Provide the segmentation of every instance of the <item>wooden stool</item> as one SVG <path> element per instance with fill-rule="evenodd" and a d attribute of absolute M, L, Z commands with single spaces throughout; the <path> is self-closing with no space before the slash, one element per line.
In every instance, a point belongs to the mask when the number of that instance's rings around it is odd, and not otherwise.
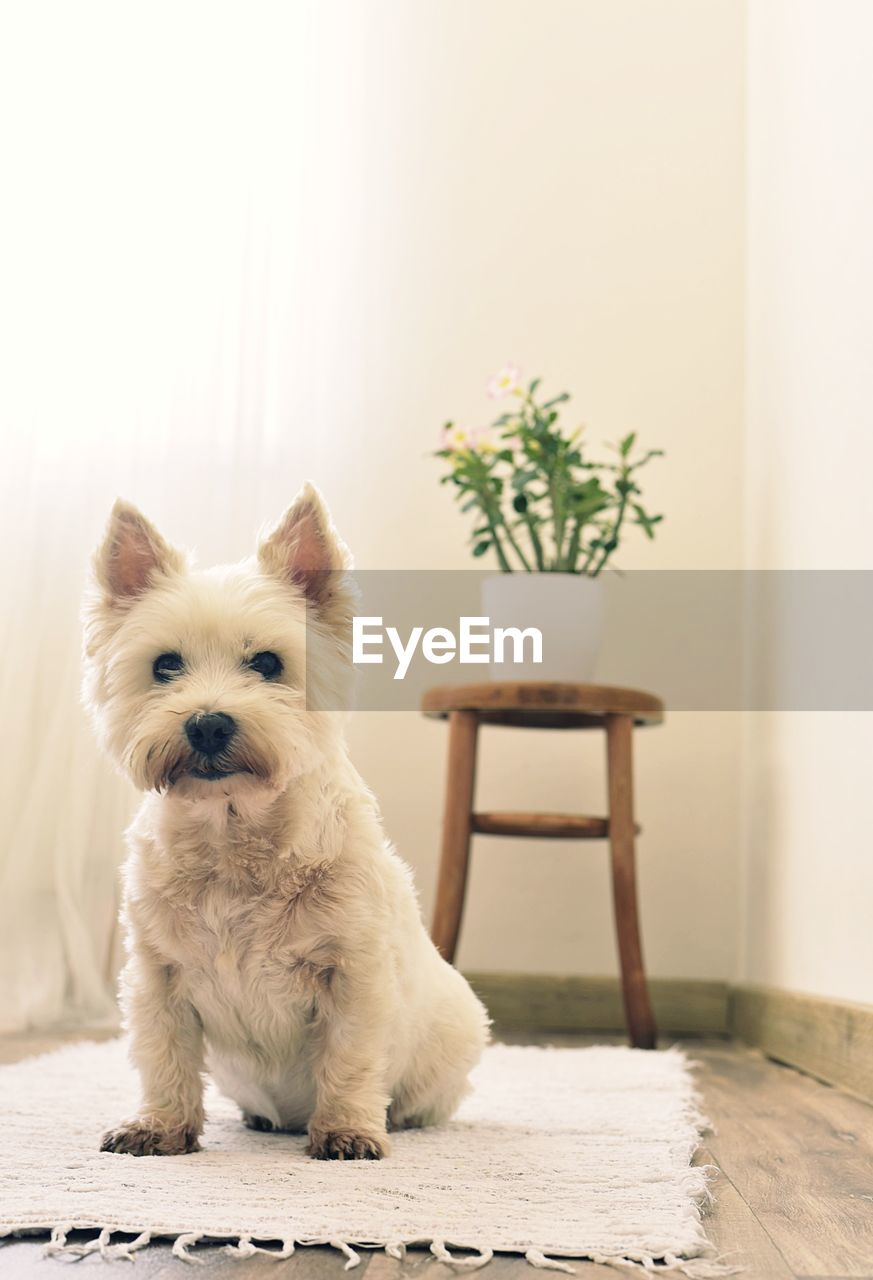
<path fill-rule="evenodd" d="M 440 867 L 432 931 L 433 942 L 448 961 L 453 963 L 464 905 L 471 834 L 568 839 L 608 839 L 610 843 L 614 913 L 621 970 L 624 1005 L 631 1044 L 636 1048 L 654 1049 L 657 1032 L 650 1005 L 641 949 L 635 875 L 635 826 L 633 812 L 632 756 L 632 726 L 659 724 L 663 718 L 663 702 L 649 693 L 615 687 L 577 684 L 528 682 L 492 683 L 433 688 L 423 697 L 422 710 L 427 717 L 449 720 L 449 755 Z M 533 728 L 583 729 L 601 728 L 606 730 L 609 813 L 608 818 L 544 813 L 480 813 L 473 811 L 478 729 L 480 724 Z"/>

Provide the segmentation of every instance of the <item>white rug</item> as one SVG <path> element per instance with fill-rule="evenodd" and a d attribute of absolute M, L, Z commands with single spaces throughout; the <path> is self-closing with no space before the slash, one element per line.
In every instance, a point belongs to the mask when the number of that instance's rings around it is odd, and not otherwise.
<path fill-rule="evenodd" d="M 356 1247 L 382 1247 L 399 1257 L 405 1244 L 423 1243 L 446 1261 L 451 1249 L 474 1249 L 479 1255 L 458 1259 L 465 1266 L 484 1264 L 495 1250 L 524 1254 L 533 1265 L 573 1270 L 563 1259 L 586 1258 L 605 1263 L 681 1270 L 692 1277 L 724 1274 L 700 1225 L 700 1207 L 707 1197 L 706 1171 L 690 1165 L 703 1126 L 687 1064 L 680 1052 L 650 1053 L 618 1047 L 567 1049 L 501 1046 L 491 1047 L 474 1075 L 475 1090 L 448 1127 L 393 1134 L 391 1156 L 380 1162 L 321 1163 L 303 1156 L 304 1137 L 248 1132 L 236 1107 L 210 1088 L 203 1152 L 174 1158 L 137 1158 L 97 1152 L 101 1132 L 136 1109 L 137 1081 L 121 1041 L 74 1045 L 42 1058 L 0 1068 L 0 1236 L 43 1229 L 54 1232 L 49 1251 L 123 1256 L 156 1235 L 176 1237 L 174 1252 L 184 1257 L 200 1238 L 230 1239 L 236 1252 L 245 1257 L 267 1240 L 285 1257 L 299 1244 L 331 1243 L 355 1265 Z M 83 1245 L 65 1243 L 70 1228 L 100 1228 L 100 1237 Z M 113 1231 L 140 1233 L 134 1244 L 112 1243 Z"/>

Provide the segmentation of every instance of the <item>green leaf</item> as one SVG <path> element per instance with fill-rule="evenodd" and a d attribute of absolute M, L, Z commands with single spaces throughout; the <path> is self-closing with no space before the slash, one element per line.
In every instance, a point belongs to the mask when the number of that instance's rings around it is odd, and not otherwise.
<path fill-rule="evenodd" d="M 659 449 L 650 450 L 635 462 L 631 464 L 630 469 L 635 470 L 641 467 L 653 458 L 665 456 L 664 451 Z"/>
<path fill-rule="evenodd" d="M 526 513 L 528 506 L 528 501 L 526 497 L 523 493 L 519 493 L 513 500 L 512 505 L 515 511 L 521 514 Z"/>
<path fill-rule="evenodd" d="M 491 539 L 487 539 L 476 543 L 473 549 L 473 557 L 479 557 L 486 553 L 491 546 Z"/>
<path fill-rule="evenodd" d="M 619 445 L 619 450 L 622 456 L 625 457 L 630 453 L 636 439 L 636 432 L 632 432 L 622 439 Z"/>
<path fill-rule="evenodd" d="M 529 395 L 533 396 L 535 393 L 542 380 L 539 376 L 530 382 L 528 390 Z"/>
<path fill-rule="evenodd" d="M 611 505 L 610 500 L 607 495 L 595 495 L 583 501 L 574 502 L 571 508 L 572 514 L 580 523 L 585 524 L 591 521 L 592 517 Z"/>
<path fill-rule="evenodd" d="M 663 520 L 663 515 L 649 516 L 641 506 L 637 504 L 633 504 L 633 508 L 637 518 L 636 523 L 643 528 L 645 535 L 650 539 L 654 539 L 654 526 Z"/>

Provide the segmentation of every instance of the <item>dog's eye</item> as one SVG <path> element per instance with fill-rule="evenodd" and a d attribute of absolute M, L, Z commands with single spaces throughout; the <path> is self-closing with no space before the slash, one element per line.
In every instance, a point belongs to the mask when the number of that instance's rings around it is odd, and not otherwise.
<path fill-rule="evenodd" d="M 165 683 L 173 679 L 184 667 L 183 657 L 177 652 L 169 652 L 160 655 L 154 660 L 152 669 L 154 678 L 157 682 Z"/>
<path fill-rule="evenodd" d="M 282 663 L 278 655 L 270 651 L 262 651 L 252 656 L 248 661 L 248 666 L 265 679 L 269 680 L 277 678 L 282 672 Z"/>

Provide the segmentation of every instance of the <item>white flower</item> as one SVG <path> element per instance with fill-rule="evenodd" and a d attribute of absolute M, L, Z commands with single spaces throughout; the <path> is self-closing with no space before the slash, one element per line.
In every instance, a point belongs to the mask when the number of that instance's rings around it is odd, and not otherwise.
<path fill-rule="evenodd" d="M 521 376 L 519 368 L 513 364 L 508 364 L 501 369 L 488 381 L 486 389 L 489 396 L 494 399 L 498 399 L 510 394 L 519 394 L 521 390 Z"/>
<path fill-rule="evenodd" d="M 474 434 L 469 429 L 449 422 L 443 430 L 440 444 L 440 448 L 455 451 L 469 450 L 473 445 Z"/>

